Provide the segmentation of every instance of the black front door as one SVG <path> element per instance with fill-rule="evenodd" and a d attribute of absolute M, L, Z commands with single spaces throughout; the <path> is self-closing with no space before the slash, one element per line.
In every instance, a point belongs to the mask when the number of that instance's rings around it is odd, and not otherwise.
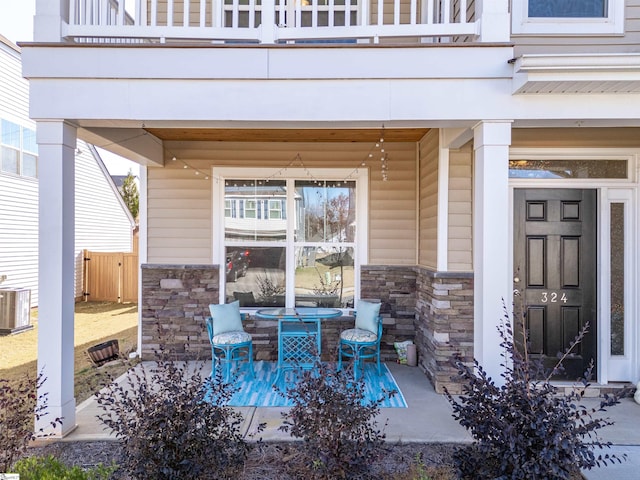
<path fill-rule="evenodd" d="M 557 354 L 567 348 L 585 324 L 589 325 L 588 333 L 564 363 L 566 379 L 575 379 L 582 377 L 589 363 L 596 360 L 596 279 L 597 271 L 596 252 L 597 199 L 595 190 L 575 189 L 516 189 L 514 193 L 514 287 L 521 295 L 515 299 L 515 305 L 522 305 L 525 316 L 524 324 L 529 336 L 531 354 L 542 358 L 549 369 L 557 363 Z M 519 321 L 516 317 L 516 336 Z"/>

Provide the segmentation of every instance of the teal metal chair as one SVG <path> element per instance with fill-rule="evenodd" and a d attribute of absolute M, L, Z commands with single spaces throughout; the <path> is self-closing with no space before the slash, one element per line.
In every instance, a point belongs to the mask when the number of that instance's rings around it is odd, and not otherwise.
<path fill-rule="evenodd" d="M 231 379 L 233 366 L 239 373 L 240 367 L 244 366 L 248 369 L 247 374 L 250 378 L 254 378 L 253 355 L 253 347 L 251 335 L 245 331 L 241 322 L 246 319 L 246 314 L 239 314 L 238 302 L 223 305 L 210 305 L 212 316 L 205 319 L 212 353 L 212 370 L 211 375 L 212 379 L 216 377 L 217 368 L 222 368 L 222 377 L 227 384 Z"/>
<path fill-rule="evenodd" d="M 383 328 L 383 318 L 379 315 L 380 303 L 360 302 L 355 313 L 356 319 L 355 328 L 346 330 L 340 333 L 338 360 L 337 370 L 342 370 L 342 365 L 343 357 L 353 359 L 354 380 L 358 380 L 360 373 L 364 368 L 364 362 L 368 359 L 375 359 L 377 368 L 378 375 L 382 374 L 380 358 L 380 347 Z"/>

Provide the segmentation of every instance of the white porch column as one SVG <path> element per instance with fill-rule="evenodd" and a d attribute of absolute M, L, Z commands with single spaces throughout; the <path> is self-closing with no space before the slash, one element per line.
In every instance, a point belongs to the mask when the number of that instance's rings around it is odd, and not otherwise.
<path fill-rule="evenodd" d="M 39 394 L 48 394 L 48 415 L 36 425 L 36 429 L 44 428 L 58 438 L 75 428 L 74 370 L 74 229 L 76 128 L 62 121 L 37 121 L 37 138 L 39 153 L 38 175 L 39 179 L 39 266 L 38 371 L 43 373 L 46 380 Z M 54 418 L 62 418 L 63 424 L 53 430 L 47 425 Z"/>
<path fill-rule="evenodd" d="M 509 270 L 509 229 L 508 162 L 511 139 L 511 121 L 499 121 L 497 122 L 481 122 L 474 127 L 474 229 L 473 233 L 474 265 L 474 356 L 497 384 L 502 383 L 501 373 L 500 338 L 497 331 L 497 327 L 504 315 L 503 301 L 509 306 L 511 302 L 511 274 Z"/>
<path fill-rule="evenodd" d="M 34 18 L 34 41 L 41 42 L 60 42 L 64 34 L 63 29 L 67 23 L 69 4 L 69 0 L 36 0 L 36 14 Z"/>
<path fill-rule="evenodd" d="M 476 18 L 480 18 L 480 42 L 511 42 L 510 36 L 511 26 L 510 24 L 511 18 L 509 12 L 509 4 L 508 0 L 477 0 L 475 8 Z"/>

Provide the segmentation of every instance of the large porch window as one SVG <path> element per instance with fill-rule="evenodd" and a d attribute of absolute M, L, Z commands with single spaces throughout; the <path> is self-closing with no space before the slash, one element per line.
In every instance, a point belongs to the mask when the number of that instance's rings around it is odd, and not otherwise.
<path fill-rule="evenodd" d="M 366 214 L 366 171 L 289 169 L 285 172 L 265 170 L 256 175 L 255 169 L 214 169 L 214 193 L 220 202 L 214 202 L 214 236 L 220 243 L 213 247 L 225 268 L 224 277 L 221 281 L 222 301 L 228 302 L 239 299 L 242 308 L 270 306 L 312 306 L 345 308 L 352 307 L 358 294 L 358 264 L 362 261 Z"/>

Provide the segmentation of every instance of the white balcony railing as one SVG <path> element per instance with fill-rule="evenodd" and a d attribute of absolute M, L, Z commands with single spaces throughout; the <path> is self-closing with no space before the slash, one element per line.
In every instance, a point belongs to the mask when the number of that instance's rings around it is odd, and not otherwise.
<path fill-rule="evenodd" d="M 69 17 L 64 29 L 65 39 L 82 42 L 167 42 L 183 40 L 217 42 L 281 43 L 306 41 L 325 42 L 347 42 L 366 41 L 376 43 L 382 38 L 413 37 L 422 41 L 449 41 L 453 39 L 478 38 L 480 24 L 475 17 L 472 0 L 64 0 L 69 2 Z"/>

